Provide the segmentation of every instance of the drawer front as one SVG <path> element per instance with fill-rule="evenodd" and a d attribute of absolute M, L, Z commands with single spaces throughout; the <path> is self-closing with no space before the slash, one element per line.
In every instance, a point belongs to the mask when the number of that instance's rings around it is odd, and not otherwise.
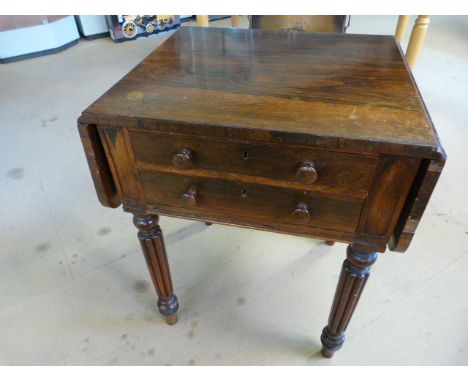
<path fill-rule="evenodd" d="M 139 163 L 153 165 L 153 169 L 159 171 L 172 171 L 194 175 L 202 175 L 196 171 L 211 171 L 240 174 L 245 177 L 250 177 L 249 182 L 271 184 L 275 182 L 286 182 L 288 186 L 340 194 L 353 195 L 364 198 L 369 190 L 375 166 L 377 161 L 376 157 L 287 146 L 278 146 L 215 140 L 215 139 L 175 136 L 151 132 L 129 132 L 135 157 Z"/>
<path fill-rule="evenodd" d="M 363 201 L 345 201 L 338 198 L 318 195 L 312 191 L 297 190 L 280 187 L 268 186 L 237 181 L 183 175 L 140 169 L 139 175 L 148 208 L 159 210 L 166 206 L 172 207 L 172 211 L 178 211 L 194 216 L 220 218 L 238 219 L 239 224 L 281 224 L 286 225 L 312 227 L 350 233 L 355 232 L 362 207 Z"/>

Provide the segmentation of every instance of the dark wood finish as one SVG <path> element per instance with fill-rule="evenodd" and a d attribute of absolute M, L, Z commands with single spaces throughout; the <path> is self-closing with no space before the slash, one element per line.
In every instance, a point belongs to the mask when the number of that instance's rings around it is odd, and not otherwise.
<path fill-rule="evenodd" d="M 312 233 L 314 227 L 350 233 L 354 233 L 361 213 L 363 202 L 359 200 L 343 200 L 337 197 L 323 195 L 309 191 L 298 190 L 213 178 L 189 176 L 149 170 L 140 170 L 139 174 L 147 205 L 154 211 L 161 211 L 165 208 L 195 216 L 211 215 L 221 218 L 228 215 L 232 218 L 237 218 L 239 222 L 261 223 L 297 225 L 309 227 Z M 302 212 L 294 213 L 299 206 L 303 207 Z M 304 220 L 298 216 L 304 216 L 306 209 L 308 218 Z"/>
<path fill-rule="evenodd" d="M 158 296 L 158 300 L 157 304 L 160 312 L 165 318 L 168 324 L 175 324 L 177 320 L 178 301 L 176 296 L 173 292 L 172 281 L 162 232 L 158 224 L 159 218 L 157 215 L 139 215 L 135 214 L 133 220 L 134 224 L 138 229 L 138 236 L 141 246 L 151 277 L 154 286 Z"/>
<path fill-rule="evenodd" d="M 309 208 L 307 204 L 302 202 L 298 202 L 291 215 L 294 223 L 303 224 L 305 224 L 309 222 L 311 217 L 309 210 Z"/>
<path fill-rule="evenodd" d="M 137 210 L 144 210 L 144 200 L 142 191 L 137 176 L 137 171 L 133 154 L 129 149 L 128 137 L 128 133 L 125 129 L 112 128 L 98 129 L 108 161 L 110 169 L 120 195 L 122 195 L 122 202 L 124 206 L 133 207 Z"/>
<path fill-rule="evenodd" d="M 121 203 L 125 211 L 135 214 L 135 224 L 157 293 L 161 313 L 174 323 L 177 308 L 161 231 L 157 223 L 157 214 L 217 223 L 324 239 L 329 246 L 336 241 L 351 244 L 340 278 L 328 325 L 322 335 L 325 356 L 330 356 L 343 344 L 345 331 L 378 252 L 390 249 L 402 251 L 408 247 L 442 168 L 446 157 L 429 116 L 400 49 L 393 37 L 199 28 L 181 28 L 83 113 L 79 120 L 80 134 L 99 199 L 104 206 L 115 207 Z"/>
<path fill-rule="evenodd" d="M 371 235 L 389 237 L 396 223 L 396 218 L 395 211 L 400 210 L 403 203 L 411 186 L 420 163 L 419 159 L 411 158 L 403 158 L 391 156 L 386 156 L 381 158 L 376 170 L 373 186 L 371 190 L 361 217 L 359 231 L 364 235 Z"/>
<path fill-rule="evenodd" d="M 192 155 L 191 151 L 185 148 L 182 148 L 172 155 L 172 164 L 176 167 L 180 169 L 187 169 L 191 167 L 192 165 Z"/>
<path fill-rule="evenodd" d="M 435 161 L 426 160 L 422 164 L 416 179 L 414 183 L 403 210 L 399 218 L 397 226 L 392 234 L 389 244 L 389 248 L 393 251 L 403 252 L 407 250 L 421 218 L 445 164 L 445 160 Z"/>
<path fill-rule="evenodd" d="M 368 152 L 415 156 L 439 156 L 437 136 L 427 115 L 403 57 L 393 36 L 322 34 L 278 31 L 213 28 L 182 27 L 83 113 L 83 121 L 99 119 L 100 123 L 130 128 L 185 132 L 200 136 L 214 136 L 298 144 L 361 153 Z"/>
<path fill-rule="evenodd" d="M 182 205 L 185 207 L 189 208 L 193 208 L 197 206 L 197 199 L 198 193 L 195 187 L 190 187 L 187 191 L 186 193 L 182 194 L 181 201 Z"/>
<path fill-rule="evenodd" d="M 311 160 L 304 160 L 299 166 L 296 172 L 296 177 L 301 183 L 306 184 L 312 184 L 316 182 L 318 174 L 314 164 Z"/>
<path fill-rule="evenodd" d="M 81 139 L 89 167 L 98 197 L 102 205 L 113 208 L 118 207 L 121 203 L 121 196 L 116 187 L 102 143 L 96 125 L 84 124 L 79 123 L 78 126 Z"/>
<path fill-rule="evenodd" d="M 347 249 L 347 257 L 343 264 L 329 317 L 328 324 L 323 330 L 321 340 L 323 346 L 322 353 L 326 358 L 331 358 L 335 352 L 341 348 L 345 339 L 345 331 L 359 300 L 370 273 L 370 267 L 377 259 L 377 253 L 354 248 L 351 244 Z"/>
<path fill-rule="evenodd" d="M 129 132 L 133 151 L 140 167 L 151 168 L 162 171 L 191 175 L 206 175 L 213 177 L 220 173 L 224 179 L 226 172 L 235 174 L 238 178 L 257 183 L 274 184 L 297 187 L 297 183 L 305 185 L 304 189 L 322 190 L 328 193 L 337 193 L 365 197 L 370 187 L 378 157 L 369 156 L 275 145 L 270 145 L 212 139 L 139 132 Z"/>

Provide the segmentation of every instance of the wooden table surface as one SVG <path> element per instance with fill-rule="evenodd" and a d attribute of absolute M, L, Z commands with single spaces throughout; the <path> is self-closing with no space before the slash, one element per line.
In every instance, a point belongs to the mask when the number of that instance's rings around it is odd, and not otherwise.
<path fill-rule="evenodd" d="M 192 126 L 201 125 L 206 129 L 210 126 L 256 130 L 258 134 L 286 137 L 291 141 L 319 142 L 323 146 L 351 151 L 391 152 L 400 154 L 424 156 L 436 155 L 439 146 L 436 134 L 412 77 L 393 36 L 352 35 L 216 28 L 183 27 L 147 57 L 87 110 L 85 114 L 97 114 L 115 123 L 128 123 L 128 119 L 148 120 L 148 128 L 160 121 L 185 122 Z"/>

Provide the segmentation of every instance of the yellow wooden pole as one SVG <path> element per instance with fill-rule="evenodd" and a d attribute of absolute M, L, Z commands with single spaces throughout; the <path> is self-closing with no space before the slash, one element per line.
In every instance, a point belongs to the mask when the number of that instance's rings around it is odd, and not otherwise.
<path fill-rule="evenodd" d="M 234 28 L 240 28 L 240 16 L 236 15 L 232 16 L 231 17 L 231 26 Z"/>
<path fill-rule="evenodd" d="M 400 42 L 403 38 L 407 28 L 410 16 L 406 15 L 400 15 L 398 21 L 395 33 L 395 37 L 398 42 Z"/>
<path fill-rule="evenodd" d="M 198 26 L 203 27 L 208 27 L 209 25 L 209 20 L 207 15 L 197 15 L 196 18 Z"/>
<path fill-rule="evenodd" d="M 413 27 L 407 49 L 406 53 L 406 57 L 409 64 L 412 69 L 415 65 L 420 53 L 426 34 L 430 20 L 429 21 L 429 16 L 418 16 Z"/>

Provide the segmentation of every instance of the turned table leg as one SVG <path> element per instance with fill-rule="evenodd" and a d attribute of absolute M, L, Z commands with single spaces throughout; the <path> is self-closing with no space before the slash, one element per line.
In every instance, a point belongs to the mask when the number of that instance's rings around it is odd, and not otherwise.
<path fill-rule="evenodd" d="M 231 15 L 231 24 L 232 28 L 240 28 L 240 16 L 238 15 Z"/>
<path fill-rule="evenodd" d="M 321 340 L 323 346 L 322 351 L 323 356 L 330 359 L 336 351 L 340 349 L 344 342 L 345 338 L 345 331 L 349 323 L 363 290 L 370 273 L 370 267 L 377 259 L 377 253 L 364 251 L 349 245 L 347 249 L 347 257 L 342 266 L 341 273 L 329 317 L 328 324 L 322 331 Z"/>
<path fill-rule="evenodd" d="M 399 42 L 401 42 L 403 38 L 406 31 L 409 20 L 409 16 L 407 15 L 400 15 L 398 21 L 395 33 L 395 39 Z"/>
<path fill-rule="evenodd" d="M 166 322 L 171 325 L 177 323 L 178 298 L 173 294 L 173 289 L 169 266 L 166 253 L 162 232 L 158 224 L 159 218 L 157 215 L 141 215 L 135 214 L 133 218 L 134 225 L 138 228 L 138 236 L 145 259 L 155 288 L 158 296 L 158 308 L 160 312 L 165 318 Z"/>
<path fill-rule="evenodd" d="M 209 27 L 209 19 L 207 15 L 198 15 L 196 16 L 197 24 L 200 27 Z"/>
<path fill-rule="evenodd" d="M 407 47 L 406 56 L 409 65 L 413 70 L 419 56 L 426 34 L 430 20 L 429 16 L 425 16 L 419 15 L 416 20 L 411 33 L 409 42 Z"/>

